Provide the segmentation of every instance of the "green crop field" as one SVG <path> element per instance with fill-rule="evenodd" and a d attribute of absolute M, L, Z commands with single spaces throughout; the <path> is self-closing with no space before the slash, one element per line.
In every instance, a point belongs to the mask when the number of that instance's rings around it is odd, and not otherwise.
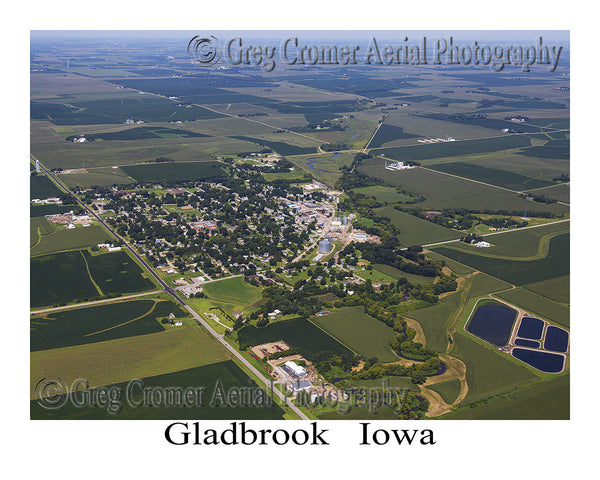
<path fill-rule="evenodd" d="M 210 118 L 218 118 L 222 115 L 206 109 L 194 106 L 189 108 L 181 107 L 176 103 L 166 99 L 153 96 L 140 96 L 136 98 L 109 99 L 86 101 L 75 100 L 72 104 L 65 104 L 35 101 L 31 101 L 31 119 L 49 120 L 58 125 L 124 124 L 127 119 L 149 122 L 187 121 Z"/>
<path fill-rule="evenodd" d="M 570 275 L 556 278 L 535 283 L 529 284 L 524 288 L 538 294 L 557 302 L 568 304 L 570 301 Z"/>
<path fill-rule="evenodd" d="M 142 300 L 133 300 L 89 307 L 64 310 L 43 314 L 32 314 L 31 319 L 31 329 L 30 333 L 31 345 L 31 351 L 37 351 L 91 343 L 146 334 L 163 331 L 164 329 L 157 319 L 166 317 L 173 312 L 177 318 L 183 318 L 187 316 L 178 305 L 170 301 Z"/>
<path fill-rule="evenodd" d="M 350 350 L 312 323 L 302 318 L 298 317 L 290 320 L 279 321 L 268 325 L 266 327 L 258 328 L 252 325 L 246 326 L 238 331 L 238 338 L 241 349 L 248 349 L 253 346 L 275 341 L 282 340 L 292 347 L 296 347 L 300 349 L 301 353 L 307 360 L 312 361 L 318 353 L 326 351 L 340 355 L 351 354 Z"/>
<path fill-rule="evenodd" d="M 38 307 L 52 304 L 63 301 L 68 302 L 77 299 L 94 297 L 99 295 L 87 272 L 85 261 L 79 250 L 40 256 L 30 259 L 30 301 L 31 307 Z"/>
<path fill-rule="evenodd" d="M 385 170 L 385 160 L 380 158 L 366 159 L 358 170 L 363 173 L 378 178 L 391 185 L 403 186 L 416 194 L 424 197 L 424 201 L 414 205 L 415 208 L 420 208 L 424 210 L 450 208 L 467 208 L 514 211 L 518 214 L 524 211 L 524 201 L 516 194 L 496 187 L 481 184 L 465 179 L 454 177 L 424 168 L 416 168 L 407 170 L 395 171 Z M 549 205 L 538 203 L 529 202 L 529 211 L 537 211 L 557 213 L 565 213 L 569 212 L 569 207 L 558 204 Z"/>
<path fill-rule="evenodd" d="M 154 138 L 199 138 L 209 136 L 199 133 L 177 128 L 170 128 L 153 126 L 151 127 L 137 127 L 119 131 L 99 133 L 94 134 L 95 139 L 110 140 L 136 140 Z"/>
<path fill-rule="evenodd" d="M 426 243 L 434 243 L 442 241 L 460 238 L 461 233 L 433 223 L 406 213 L 398 211 L 391 206 L 389 206 L 376 210 L 377 214 L 381 216 L 389 217 L 392 223 L 400 229 L 400 233 L 395 236 L 399 241 L 400 246 L 405 247 L 413 245 L 422 245 Z"/>
<path fill-rule="evenodd" d="M 386 143 L 399 139 L 419 138 L 417 135 L 409 134 L 403 131 L 403 128 L 394 125 L 388 124 L 383 124 L 379 129 L 369 144 L 369 148 L 375 148 L 383 146 Z"/>
<path fill-rule="evenodd" d="M 449 404 L 453 403 L 457 398 L 461 390 L 461 386 L 460 381 L 456 379 L 452 379 L 447 381 L 426 386 L 430 389 L 440 394 L 445 402 Z"/>
<path fill-rule="evenodd" d="M 119 168 L 107 167 L 96 167 L 87 169 L 85 173 L 80 172 L 61 175 L 60 180 L 68 187 L 76 187 L 85 188 L 95 186 L 102 186 L 125 185 L 135 183 L 135 180 L 127 175 L 124 171 Z"/>
<path fill-rule="evenodd" d="M 216 162 L 166 162 L 168 163 L 150 164 L 121 166 L 120 168 L 128 175 L 136 179 L 139 183 L 175 180 L 188 180 L 205 179 L 224 175 L 220 163 Z"/>
<path fill-rule="evenodd" d="M 486 236 L 484 239 L 493 245 L 491 247 L 483 248 L 478 248 L 463 242 L 456 242 L 447 245 L 453 249 L 460 250 L 471 254 L 510 259 L 533 259 L 542 258 L 548 254 L 550 240 L 558 235 L 568 233 L 570 228 L 570 222 L 555 222 L 534 228 L 516 229 Z"/>
<path fill-rule="evenodd" d="M 40 241 L 40 237 L 49 235 L 56 231 L 56 226 L 43 217 L 30 217 L 30 247 L 34 246 Z"/>
<path fill-rule="evenodd" d="M 32 419 L 76 419 L 133 420 L 137 419 L 150 420 L 169 420 L 182 419 L 205 420 L 260 420 L 283 419 L 283 410 L 277 405 L 254 406 L 225 404 L 219 400 L 221 391 L 225 397 L 228 391 L 235 387 L 239 388 L 244 387 L 254 390 L 260 388 L 231 360 L 160 375 L 143 378 L 143 387 L 161 389 L 163 393 L 169 388 L 180 388 L 204 389 L 201 396 L 189 406 L 164 407 L 148 406 L 143 405 L 138 407 L 121 400 L 121 409 L 114 414 L 109 413 L 106 407 L 90 406 L 81 409 L 68 402 L 60 409 L 48 410 L 41 407 L 35 399 L 30 402 L 30 414 Z M 121 392 L 121 399 L 125 398 L 128 384 L 124 382 L 111 386 Z M 134 403 L 142 402 L 140 386 L 131 389 Z"/>
<path fill-rule="evenodd" d="M 433 250 L 445 256 L 517 286 L 533 283 L 552 278 L 568 275 L 570 268 L 569 258 L 570 238 L 568 234 L 562 234 L 550 240 L 548 255 L 536 260 L 523 261 L 494 258 L 467 253 L 443 246 L 433 247 Z"/>
<path fill-rule="evenodd" d="M 30 175 L 30 199 L 44 199 L 54 197 L 59 197 L 64 193 L 45 175 Z"/>
<path fill-rule="evenodd" d="M 100 225 L 91 225 L 88 227 L 83 227 L 79 225 L 74 229 L 67 229 L 62 225 L 56 227 L 51 231 L 44 231 L 40 228 L 38 233 L 39 224 L 34 226 L 33 221 L 40 218 L 32 219 L 31 230 L 32 228 L 32 240 L 35 228 L 35 240 L 30 250 L 30 255 L 35 256 L 55 252 L 67 250 L 79 249 L 110 241 L 111 237 Z"/>
<path fill-rule="evenodd" d="M 513 362 L 505 355 L 479 343 L 469 338 L 464 334 L 457 332 L 454 336 L 454 341 L 450 354 L 462 360 L 467 368 L 467 379 L 469 390 L 461 405 L 466 405 L 470 403 L 490 397 L 494 395 L 521 387 L 534 381 L 539 378 L 528 369 Z"/>
<path fill-rule="evenodd" d="M 61 214 L 68 212 L 77 210 L 73 205 L 51 204 L 40 205 L 36 205 L 30 204 L 30 218 L 42 217 L 46 215 Z"/>
<path fill-rule="evenodd" d="M 501 293 L 496 294 L 497 297 L 505 300 L 526 310 L 530 313 L 559 324 L 569 328 L 570 324 L 570 311 L 569 307 L 533 292 L 526 289 L 528 287 L 519 287 L 514 289 L 505 291 Z"/>
<path fill-rule="evenodd" d="M 225 349 L 214 339 L 198 327 L 168 327 L 165 331 L 93 343 L 32 352 L 30 356 L 30 375 L 32 391 L 36 383 L 43 378 L 61 378 L 67 385 L 71 385 L 74 380 L 85 377 L 91 387 L 108 385 L 133 379 L 172 372 L 193 367 L 228 360 L 228 356 Z"/>
<path fill-rule="evenodd" d="M 364 313 L 363 307 L 349 307 L 335 310 L 330 314 L 312 319 L 313 323 L 326 331 L 356 352 L 368 358 L 376 357 L 380 362 L 390 362 L 397 361 L 398 357 L 392 350 L 389 345 L 390 340 L 395 336 L 394 330 L 378 320 Z"/>
<path fill-rule="evenodd" d="M 481 166 L 463 162 L 455 162 L 451 163 L 445 163 L 433 165 L 429 165 L 428 168 L 446 173 L 511 189 L 520 191 L 539 188 L 553 185 L 553 183 L 545 180 L 527 177 L 518 173 Z"/>
<path fill-rule="evenodd" d="M 448 414 L 440 418 L 456 420 L 468 420 L 472 419 L 481 420 L 568 420 L 570 416 L 570 379 L 568 374 L 551 380 L 537 383 L 522 389 L 500 395 L 481 404 L 477 404 L 471 407 L 467 407 Z"/>
<path fill-rule="evenodd" d="M 317 146 L 298 146 L 282 142 L 238 135 L 231 137 L 236 139 L 251 142 L 263 147 L 267 147 L 282 155 L 300 155 L 313 153 L 317 152 Z"/>
<path fill-rule="evenodd" d="M 402 161 L 407 160 L 418 161 L 436 158 L 444 158 L 453 156 L 466 155 L 498 151 L 523 147 L 528 147 L 531 145 L 529 137 L 518 135 L 506 136 L 480 139 L 417 145 L 402 147 L 379 148 L 370 150 L 370 154 L 379 155 L 384 154 L 386 158 Z"/>
<path fill-rule="evenodd" d="M 125 251 L 121 251 L 98 255 L 91 255 L 86 251 L 82 251 L 92 278 L 104 294 L 125 293 L 133 293 L 154 288 L 154 284 L 150 279 L 146 277 L 142 270 Z"/>
<path fill-rule="evenodd" d="M 38 307 L 80 299 L 84 300 L 112 293 L 131 293 L 151 289 L 154 285 L 152 281 L 142 276 L 142 269 L 123 251 L 94 256 L 83 250 L 71 251 L 41 255 L 32 258 L 30 262 L 31 282 L 31 307 Z"/>

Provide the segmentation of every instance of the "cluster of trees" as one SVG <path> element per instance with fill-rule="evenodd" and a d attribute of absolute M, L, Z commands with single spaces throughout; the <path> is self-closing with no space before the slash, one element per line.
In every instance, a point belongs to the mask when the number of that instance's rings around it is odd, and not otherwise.
<path fill-rule="evenodd" d="M 344 143 L 325 143 L 327 144 L 322 144 L 320 147 L 322 151 L 328 152 L 344 150 L 347 150 L 351 148 L 346 144 Z"/>
<path fill-rule="evenodd" d="M 460 241 L 470 244 L 475 243 L 482 241 L 483 241 L 483 236 L 478 235 L 474 233 L 470 233 L 464 236 L 461 236 Z"/>
<path fill-rule="evenodd" d="M 550 204 L 557 203 L 557 200 L 543 195 L 529 194 L 525 194 L 526 198 L 530 198 L 534 201 L 539 203 Z M 529 213 L 528 211 L 528 215 L 532 215 Z"/>
<path fill-rule="evenodd" d="M 553 181 L 558 182 L 563 182 L 565 183 L 570 182 L 570 175 L 566 173 L 562 173 L 561 175 L 553 178 Z"/>
<path fill-rule="evenodd" d="M 390 345 L 394 351 L 396 351 L 398 355 L 411 359 L 420 360 L 427 360 L 434 357 L 438 357 L 438 353 L 424 346 L 422 343 L 413 341 L 416 335 L 415 330 L 408 326 L 407 321 L 399 319 L 395 321 L 393 328 L 397 335 L 390 340 Z"/>
<path fill-rule="evenodd" d="M 457 208 L 453 209 L 444 209 L 442 213 L 446 215 L 452 214 L 463 216 L 470 214 L 499 215 L 506 216 L 522 216 L 524 211 L 520 210 L 489 209 Z M 401 206 L 403 205 L 396 205 L 393 207 L 397 210 L 407 213 L 432 221 L 434 220 L 427 218 L 422 210 Z M 528 211 L 527 214 L 529 217 L 544 218 L 556 218 L 563 217 L 563 214 L 558 214 L 547 212 Z M 521 194 L 520 197 L 525 198 L 530 195 Z"/>

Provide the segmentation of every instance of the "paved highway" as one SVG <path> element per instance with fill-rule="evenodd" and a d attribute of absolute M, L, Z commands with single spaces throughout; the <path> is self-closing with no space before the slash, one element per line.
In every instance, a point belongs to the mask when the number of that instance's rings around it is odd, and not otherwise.
<path fill-rule="evenodd" d="M 247 360 L 219 334 L 198 314 L 182 299 L 175 293 L 174 289 L 165 283 L 163 279 L 158 276 L 144 258 L 119 235 L 101 218 L 90 208 L 86 205 L 50 171 L 40 163 L 40 168 L 60 186 L 66 193 L 70 194 L 83 209 L 99 221 L 116 239 L 120 240 L 123 244 L 156 280 L 164 289 L 168 293 L 179 303 L 214 337 L 233 355 L 247 368 L 270 389 L 271 385 L 253 365 Z M 272 391 L 303 420 L 309 420 L 307 416 L 293 403 L 288 403 L 284 394 L 276 389 Z M 36 160 L 33 156 L 29 156 L 32 160 Z"/>

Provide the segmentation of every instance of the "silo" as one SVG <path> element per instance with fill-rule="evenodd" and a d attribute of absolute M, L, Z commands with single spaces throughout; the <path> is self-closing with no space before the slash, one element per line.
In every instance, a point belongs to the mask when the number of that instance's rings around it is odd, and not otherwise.
<path fill-rule="evenodd" d="M 330 253 L 331 249 L 331 241 L 329 237 L 327 237 L 319 242 L 318 249 L 318 253 L 325 254 L 326 254 Z"/>

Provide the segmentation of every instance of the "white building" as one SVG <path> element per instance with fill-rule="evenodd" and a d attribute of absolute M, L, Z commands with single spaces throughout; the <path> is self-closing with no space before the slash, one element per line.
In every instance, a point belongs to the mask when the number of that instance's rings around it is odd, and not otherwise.
<path fill-rule="evenodd" d="M 488 242 L 484 241 L 480 241 L 475 244 L 475 246 L 479 248 L 484 247 L 489 247 L 492 245 Z"/>
<path fill-rule="evenodd" d="M 286 361 L 284 365 L 288 371 L 289 371 L 295 375 L 295 376 L 300 377 L 306 376 L 306 370 L 292 361 Z"/>

